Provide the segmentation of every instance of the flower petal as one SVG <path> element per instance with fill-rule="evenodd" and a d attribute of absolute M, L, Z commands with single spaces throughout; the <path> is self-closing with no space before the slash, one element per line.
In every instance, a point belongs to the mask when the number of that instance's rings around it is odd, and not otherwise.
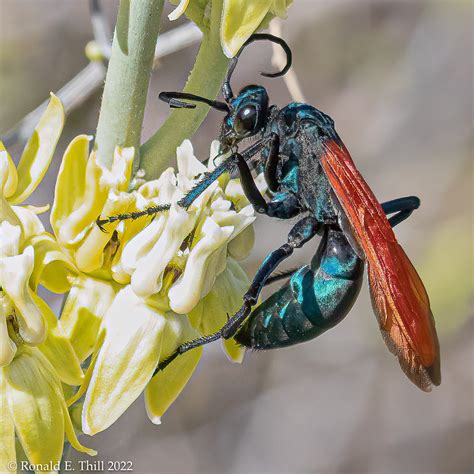
<path fill-rule="evenodd" d="M 223 6 L 221 30 L 221 44 L 225 55 L 229 58 L 234 57 L 245 42 L 257 29 L 264 18 L 269 11 L 273 0 L 260 0 L 256 1 L 240 0 L 224 0 Z"/>
<path fill-rule="evenodd" d="M 60 319 L 63 330 L 67 336 L 71 343 L 80 360 L 83 361 L 91 354 L 95 344 L 103 316 L 111 305 L 115 297 L 115 291 L 111 283 L 84 276 L 78 276 L 72 282 L 72 286 L 65 303 Z"/>
<path fill-rule="evenodd" d="M 147 386 L 145 392 L 145 399 L 147 414 L 151 422 L 157 425 L 161 423 L 161 418 L 163 415 L 180 394 L 191 377 L 201 358 L 203 350 L 202 346 L 181 355 L 168 367 L 163 371 L 159 372 L 150 382 Z"/>
<path fill-rule="evenodd" d="M 202 355 L 203 347 L 198 347 L 181 355 L 171 364 L 164 370 L 159 372 L 152 379 L 147 386 L 145 392 L 145 400 L 147 413 L 150 420 L 155 424 L 160 424 L 163 415 L 180 394 L 191 377 Z"/>
<path fill-rule="evenodd" d="M 17 187 L 18 179 L 16 168 L 10 156 L 4 146 L 0 140 L 0 191 L 7 199 L 11 197 L 15 192 Z"/>
<path fill-rule="evenodd" d="M 135 271 L 141 258 L 147 255 L 161 235 L 166 224 L 167 216 L 163 214 L 158 217 L 130 240 L 124 247 L 122 254 L 122 266 L 125 271 L 131 274 Z"/>
<path fill-rule="evenodd" d="M 79 136 L 71 142 L 64 155 L 56 184 L 55 197 L 51 215 L 51 222 L 55 233 L 61 244 L 67 247 L 74 247 L 84 238 L 90 229 L 96 229 L 95 222 L 98 216 L 107 211 L 104 207 L 111 192 L 115 195 L 120 195 L 127 187 L 130 177 L 133 158 L 133 148 L 115 148 L 114 159 L 111 171 L 100 164 L 94 151 L 87 160 L 89 136 Z M 123 200 L 118 200 L 123 204 Z M 71 193 L 72 188 L 75 192 Z"/>
<path fill-rule="evenodd" d="M 40 283 L 52 292 L 61 294 L 67 292 L 71 286 L 70 281 L 70 276 L 78 273 L 78 270 L 71 259 L 61 248 L 51 234 L 44 232 L 30 238 L 25 245 L 33 245 L 35 252 L 35 262 L 33 272 L 30 281 L 30 286 L 35 290 Z"/>
<path fill-rule="evenodd" d="M 30 462 L 36 464 L 56 463 L 61 459 L 64 441 L 64 417 L 61 399 L 57 391 L 61 389 L 59 380 L 54 375 L 54 369 L 48 370 L 44 368 L 50 364 L 39 351 L 23 346 L 22 350 L 8 367 L 3 369 L 6 376 L 6 396 L 15 427 L 22 446 Z"/>
<path fill-rule="evenodd" d="M 176 154 L 177 152 L 177 158 L 178 176 L 180 175 L 184 176 L 189 179 L 195 179 L 199 175 L 206 172 L 207 170 L 206 166 L 198 160 L 194 154 L 192 143 L 189 139 L 185 139 L 181 145 L 177 147 Z"/>
<path fill-rule="evenodd" d="M 209 293 L 213 287 L 217 276 L 222 273 L 225 269 L 227 265 L 227 246 L 225 245 L 219 249 L 214 252 L 213 255 L 209 258 L 207 267 L 204 272 L 203 284 L 201 288 L 201 298 L 205 297 Z"/>
<path fill-rule="evenodd" d="M 7 221 L 2 221 L 0 224 L 0 257 L 13 256 L 18 255 L 19 251 L 21 234 L 21 227 L 18 225 L 13 225 Z"/>
<path fill-rule="evenodd" d="M 71 446 L 76 450 L 93 456 L 97 455 L 97 451 L 86 447 L 81 444 L 78 439 L 67 407 L 65 403 L 63 403 L 63 409 L 65 429 L 66 436 Z"/>
<path fill-rule="evenodd" d="M 89 147 L 92 137 L 85 135 L 79 135 L 71 141 L 64 154 L 58 174 L 55 190 L 55 197 L 50 217 L 51 223 L 56 235 L 59 236 L 59 232 L 62 224 L 69 216 L 80 204 L 84 198 L 86 190 L 86 170 L 89 153 Z"/>
<path fill-rule="evenodd" d="M 237 260 L 243 260 L 248 257 L 251 252 L 255 242 L 255 230 L 253 226 L 249 226 L 229 242 L 228 247 L 228 252 L 230 256 Z"/>
<path fill-rule="evenodd" d="M 85 273 L 90 273 L 102 267 L 106 256 L 104 251 L 113 236 L 113 232 L 119 224 L 118 221 L 107 226 L 107 232 L 103 232 L 97 225 L 93 226 L 88 234 L 76 251 L 76 262 L 79 269 Z M 102 215 L 113 215 L 125 212 L 130 207 L 134 200 L 134 195 L 122 192 L 120 193 L 110 192 L 102 211 Z"/>
<path fill-rule="evenodd" d="M 112 260 L 111 268 L 113 279 L 117 282 L 123 285 L 130 283 L 131 275 L 136 268 L 136 264 L 139 258 L 139 254 L 143 249 L 141 239 L 145 234 L 148 235 L 148 243 L 144 246 L 149 245 L 148 249 L 152 247 L 153 243 L 159 238 L 167 216 L 163 215 L 153 220 L 149 225 L 144 219 L 123 221 L 117 230 L 119 233 L 118 238 L 120 244 Z M 134 193 L 136 209 L 139 210 L 143 209 L 149 205 L 149 201 L 145 200 L 139 192 Z M 124 251 L 127 246 L 140 232 L 141 237 L 128 247 L 128 259 L 123 259 Z M 156 235 L 152 232 L 156 230 Z M 152 230 L 148 229 L 152 226 Z"/>
<path fill-rule="evenodd" d="M 51 94 L 51 98 L 48 105 L 25 148 L 17 168 L 18 178 L 18 184 L 15 193 L 9 200 L 14 204 L 21 202 L 27 198 L 36 188 L 46 172 L 49 166 L 55 151 L 56 146 L 63 128 L 65 115 L 62 103 L 54 94 Z"/>
<path fill-rule="evenodd" d="M 115 422 L 141 393 L 151 378 L 160 356 L 164 329 L 166 325 L 165 315 L 152 308 L 134 294 L 131 286 L 127 286 L 118 293 L 112 305 L 104 318 L 101 331 L 105 331 L 105 338 L 97 358 L 84 402 L 82 424 L 84 432 L 91 435 L 102 431 Z"/>
<path fill-rule="evenodd" d="M 118 193 L 123 192 L 127 190 L 131 175 L 133 162 L 135 151 L 134 147 L 127 147 L 123 148 L 117 146 L 114 151 L 112 166 L 111 170 L 105 167 L 104 167 L 101 179 L 101 185 Z"/>
<path fill-rule="evenodd" d="M 10 364 L 17 350 L 15 343 L 11 340 L 8 332 L 7 319 L 13 311 L 13 307 L 8 297 L 3 294 L 0 298 L 0 367 L 2 367 Z"/>
<path fill-rule="evenodd" d="M 33 293 L 29 285 L 29 281 L 34 265 L 34 251 L 32 246 L 26 248 L 22 254 L 16 256 L 0 258 L 0 280 L 4 291 L 12 301 L 15 308 L 16 320 L 19 326 L 19 334 L 25 343 L 34 345 L 39 344 L 45 340 L 46 336 L 46 329 L 43 316 L 38 308 L 32 298 Z"/>
<path fill-rule="evenodd" d="M 62 382 L 71 385 L 80 385 L 84 377 L 80 364 L 80 361 L 71 343 L 64 332 L 60 323 L 53 312 L 46 303 L 38 295 L 34 294 L 32 296 L 35 303 L 45 318 L 48 328 L 46 340 L 41 344 L 38 347 L 48 359 L 56 371 L 59 377 Z"/>
<path fill-rule="evenodd" d="M 145 400 L 148 417 L 155 424 L 160 424 L 162 416 L 179 395 L 191 377 L 202 355 L 203 347 L 199 347 L 181 355 L 170 365 L 164 370 L 157 373 L 148 384 L 145 393 Z M 191 326 L 187 316 L 170 313 L 167 316 L 168 323 L 165 331 L 161 360 L 165 359 L 175 350 L 177 345 L 199 337 L 199 333 Z"/>
<path fill-rule="evenodd" d="M 3 370 L 0 370 L 0 441 L 1 439 L 0 448 L 0 472 L 4 473 L 11 472 L 16 472 L 16 469 L 12 469 L 12 463 L 16 462 L 15 439 L 15 435 L 14 424 L 9 411 L 6 395 L 6 379 Z"/>
<path fill-rule="evenodd" d="M 255 212 L 252 205 L 249 205 L 243 208 L 238 212 L 231 210 L 219 210 L 215 207 L 218 201 L 215 201 L 212 206 L 213 211 L 211 215 L 212 219 L 221 227 L 228 226 L 233 226 L 233 231 L 230 238 L 233 239 L 239 235 L 240 233 L 254 222 L 256 218 Z M 222 200 L 222 201 L 231 205 L 230 201 Z"/>
<path fill-rule="evenodd" d="M 84 154 L 84 143 L 75 145 L 73 141 L 66 151 L 63 160 L 57 179 L 54 202 L 51 214 L 51 222 L 56 236 L 61 244 L 67 247 L 72 247 L 82 240 L 90 228 L 95 225 L 95 221 L 100 214 L 107 199 L 108 189 L 100 184 L 104 169 L 97 161 L 96 153 L 92 152 L 89 159 Z M 77 191 L 72 194 L 71 189 L 76 189 L 70 185 L 82 179 L 83 184 L 77 187 Z M 68 199 L 66 195 L 74 195 L 74 200 Z M 77 160 L 77 166 L 72 166 L 71 161 Z M 73 179 L 72 174 L 76 175 Z M 83 190 L 83 194 L 79 193 Z"/>
<path fill-rule="evenodd" d="M 147 200 L 154 200 L 156 197 L 155 203 L 166 203 L 171 200 L 176 190 L 176 177 L 174 173 L 174 169 L 170 167 L 165 170 L 158 179 L 146 182 L 138 188 L 138 193 L 141 195 Z"/>
<path fill-rule="evenodd" d="M 197 306 L 190 312 L 189 317 L 194 327 L 198 329 L 202 334 L 206 335 L 214 333 L 222 328 L 227 321 L 227 318 L 233 316 L 240 308 L 242 304 L 242 297 L 249 287 L 250 282 L 245 272 L 235 260 L 229 258 L 227 262 L 227 269 L 217 277 L 213 288 L 207 296 L 201 300 Z M 230 339 L 223 342 L 225 350 L 230 359 L 236 362 L 242 362 L 245 350 L 236 344 L 234 340 Z"/>
<path fill-rule="evenodd" d="M 7 221 L 13 225 L 17 225 L 21 227 L 21 223 L 18 217 L 15 213 L 10 205 L 5 198 L 1 192 L 0 195 L 0 221 Z"/>
<path fill-rule="evenodd" d="M 27 239 L 31 236 L 36 235 L 45 231 L 44 227 L 36 213 L 29 208 L 25 206 L 12 206 L 12 209 L 18 217 L 21 223 L 22 229 L 22 235 L 23 239 Z"/>
<path fill-rule="evenodd" d="M 180 314 L 187 314 L 199 302 L 205 279 L 206 269 L 213 252 L 226 243 L 233 231 L 233 226 L 223 227 L 219 227 L 209 216 L 205 221 L 201 229 L 202 235 L 200 239 L 192 249 L 189 255 L 184 273 L 176 283 L 169 290 L 170 305 L 172 310 Z"/>
<path fill-rule="evenodd" d="M 177 252 L 186 236 L 192 231 L 196 220 L 194 213 L 189 213 L 185 210 L 174 203 L 170 209 L 164 229 L 159 238 L 151 250 L 137 262 L 137 268 L 132 277 L 131 282 L 134 292 L 141 297 L 147 297 L 159 291 L 162 285 L 163 272 L 170 261 Z"/>
<path fill-rule="evenodd" d="M 77 402 L 84 396 L 89 386 L 93 373 L 101 347 L 105 338 L 105 333 L 103 330 L 98 336 L 94 348 L 93 353 L 90 360 L 89 366 L 86 371 L 82 385 L 79 388 L 74 394 L 68 393 L 67 405 L 71 410 L 75 404 L 77 407 Z M 82 432 L 82 409 L 81 410 L 81 418 L 80 422 L 81 430 Z M 81 402 L 82 407 L 83 407 L 83 402 Z"/>

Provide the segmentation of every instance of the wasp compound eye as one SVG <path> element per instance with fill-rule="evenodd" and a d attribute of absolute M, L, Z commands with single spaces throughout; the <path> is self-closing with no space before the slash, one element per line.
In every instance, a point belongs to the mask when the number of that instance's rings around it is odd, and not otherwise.
<path fill-rule="evenodd" d="M 238 111 L 235 119 L 234 126 L 235 132 L 240 135 L 243 135 L 250 132 L 253 132 L 257 124 L 258 113 L 256 107 L 252 105 L 247 105 Z"/>

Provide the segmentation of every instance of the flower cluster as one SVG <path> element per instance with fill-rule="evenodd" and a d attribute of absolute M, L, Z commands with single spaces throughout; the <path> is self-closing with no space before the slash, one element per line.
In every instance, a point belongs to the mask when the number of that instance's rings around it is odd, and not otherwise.
<path fill-rule="evenodd" d="M 48 281 L 55 268 L 54 252 L 60 250 L 53 237 L 46 232 L 36 214 L 48 209 L 20 205 L 36 188 L 41 181 L 50 163 L 64 123 L 64 115 L 62 105 L 56 97 L 52 96 L 50 103 L 26 146 L 17 169 L 4 147 L 0 144 L 0 384 L 0 471 L 6 472 L 16 458 L 15 443 L 19 440 L 30 462 L 39 464 L 60 461 L 65 436 L 76 449 L 95 454 L 78 442 L 66 404 L 62 384 L 77 385 L 82 383 L 84 376 L 77 356 L 59 321 L 44 300 L 36 292 L 39 280 Z M 47 252 L 52 259 L 44 258 Z"/>
<path fill-rule="evenodd" d="M 65 434 L 72 445 L 82 451 L 95 454 L 78 442 L 66 403 L 82 412 L 81 432 L 92 435 L 110 426 L 144 390 L 149 418 L 156 424 L 190 378 L 201 356 L 202 349 L 190 351 L 153 377 L 157 364 L 170 355 L 180 343 L 216 331 L 225 324 L 228 315 L 237 311 L 249 281 L 237 261 L 247 256 L 254 243 L 253 226 L 254 212 L 244 195 L 238 180 L 224 175 L 198 197 L 187 210 L 176 204 L 220 158 L 218 141 L 212 144 L 208 167 L 196 159 L 190 141 L 186 140 L 177 150 L 177 173 L 171 167 L 156 180 L 140 183 L 132 180 L 133 148 L 116 148 L 111 170 L 98 163 L 94 151 L 89 151 L 91 138 L 85 135 L 77 136 L 65 151 L 57 179 L 51 215 L 52 234 L 46 232 L 36 214 L 49 209 L 18 205 L 32 193 L 48 168 L 63 126 L 63 109 L 54 95 L 16 169 L 5 148 L 0 149 L 1 214 L 0 219 L 0 414 L 2 428 L 0 458 L 0 469 L 15 457 L 15 439 L 19 440 L 31 463 L 57 462 L 61 457 Z M 162 203 L 171 203 L 170 210 L 159 214 L 151 221 L 144 218 L 111 223 L 104 234 L 96 224 L 97 217 L 139 210 Z M 54 293 L 66 294 L 60 319 L 37 293 L 39 285 Z M 230 359 L 241 362 L 244 351 L 232 340 L 224 341 L 224 348 Z M 88 367 L 85 375 L 80 365 L 88 360 Z M 264 191 L 264 179 L 259 183 Z"/>
<path fill-rule="evenodd" d="M 182 389 L 193 372 L 201 354 L 199 349 L 182 356 L 164 371 L 152 377 L 158 362 L 169 356 L 179 344 L 221 328 L 228 316 L 239 308 L 249 280 L 235 260 L 245 258 L 253 246 L 253 230 L 250 226 L 255 218 L 253 208 L 247 201 L 238 182 L 225 177 L 214 183 L 186 210 L 176 204 L 212 166 L 218 151 L 218 142 L 212 145 L 209 169 L 195 158 L 190 141 L 185 141 L 177 150 L 178 172 L 169 167 L 158 180 L 146 182 L 130 193 L 120 192 L 116 183 L 130 183 L 130 155 L 128 150 L 117 150 L 112 172 L 105 171 L 93 182 L 110 189 L 104 204 L 87 199 L 75 203 L 75 207 L 59 212 L 56 203 L 64 203 L 61 189 L 68 190 L 68 161 L 79 162 L 66 154 L 59 175 L 52 215 L 52 228 L 57 228 L 58 240 L 67 246 L 76 266 L 83 270 L 75 278 L 60 319 L 82 361 L 92 353 L 93 358 L 86 375 L 86 381 L 71 402 L 76 401 L 85 394 L 81 429 L 88 434 L 94 434 L 110 426 L 146 388 L 147 413 L 155 424 Z M 114 222 L 104 235 L 93 222 L 98 214 L 108 215 L 172 202 L 170 210 L 159 215 L 149 224 L 145 219 Z M 225 349 L 231 359 L 242 360 L 242 350 L 232 341 L 225 341 Z M 84 219 L 85 227 L 73 226 L 77 215 Z M 203 301 L 218 299 L 206 308 L 205 315 L 201 306 Z M 86 166 L 98 166 L 92 154 Z M 77 235 L 66 233 L 69 228 L 76 228 Z M 226 297 L 222 299 L 222 287 L 227 289 Z M 84 189 L 91 187 L 92 183 L 85 183 Z"/>

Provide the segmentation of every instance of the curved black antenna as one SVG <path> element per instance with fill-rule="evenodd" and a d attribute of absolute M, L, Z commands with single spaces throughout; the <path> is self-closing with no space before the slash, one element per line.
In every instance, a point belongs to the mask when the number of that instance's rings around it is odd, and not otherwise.
<path fill-rule="evenodd" d="M 222 89 L 222 93 L 227 103 L 233 98 L 232 90 L 230 84 L 230 80 L 239 59 L 241 53 L 248 45 L 256 41 L 267 40 L 280 45 L 286 54 L 287 60 L 286 64 L 282 70 L 274 73 L 260 72 L 261 75 L 272 78 L 281 76 L 287 73 L 291 66 L 292 62 L 292 53 L 290 48 L 286 42 L 283 39 L 268 33 L 259 33 L 251 36 L 243 45 L 235 56 L 230 61 Z"/>
<path fill-rule="evenodd" d="M 214 101 L 203 97 L 188 93 L 180 92 L 161 92 L 159 95 L 159 99 L 169 104 L 171 108 L 183 108 L 192 109 L 196 107 L 196 104 L 189 103 L 179 99 L 191 100 L 192 101 L 204 103 L 217 110 L 225 112 L 229 112 L 229 108 L 227 104 L 223 102 L 218 101 Z"/>

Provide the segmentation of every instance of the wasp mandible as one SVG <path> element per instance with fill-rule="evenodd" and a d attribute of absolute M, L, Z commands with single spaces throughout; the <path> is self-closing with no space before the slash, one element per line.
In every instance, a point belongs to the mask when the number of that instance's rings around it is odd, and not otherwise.
<path fill-rule="evenodd" d="M 232 91 L 230 80 L 243 49 L 255 40 L 266 40 L 279 44 L 286 53 L 287 63 L 280 72 L 261 74 L 270 78 L 284 75 L 291 66 L 291 50 L 284 40 L 269 34 L 253 34 L 230 63 L 222 89 L 223 102 L 181 92 L 162 92 L 159 97 L 175 108 L 195 108 L 194 102 L 201 102 L 226 114 L 222 124 L 220 139 L 223 152 L 231 152 L 229 157 L 199 181 L 193 189 L 177 203 L 186 209 L 214 181 L 223 173 L 238 171 L 245 194 L 257 212 L 281 219 L 300 218 L 288 234 L 287 242 L 269 254 L 259 268 L 248 290 L 244 295 L 242 307 L 218 332 L 183 344 L 168 358 L 158 365 L 157 370 L 162 370 L 180 354 L 221 338 L 233 338 L 245 347 L 261 350 L 285 347 L 313 339 L 339 323 L 349 312 L 359 293 L 366 264 L 372 304 L 385 342 L 391 352 L 397 356 L 401 367 L 410 380 L 423 390 L 428 391 L 441 382 L 439 345 L 428 296 L 420 277 L 397 240 L 392 228 L 407 218 L 421 204 L 417 196 L 404 197 L 380 204 L 356 167 L 328 115 L 308 104 L 291 103 L 281 109 L 270 104 L 266 88 L 256 85 L 245 86 L 235 97 Z M 257 306 L 259 295 L 281 262 L 319 233 L 322 238 L 310 263 L 288 274 L 286 283 L 261 304 Z M 97 220 L 100 227 L 109 222 L 155 214 L 169 209 L 170 205 L 163 205 Z M 251 166 L 263 170 L 270 193 L 268 200 L 259 191 L 252 176 Z M 237 150 L 241 141 L 250 137 L 258 139 L 241 153 Z"/>

